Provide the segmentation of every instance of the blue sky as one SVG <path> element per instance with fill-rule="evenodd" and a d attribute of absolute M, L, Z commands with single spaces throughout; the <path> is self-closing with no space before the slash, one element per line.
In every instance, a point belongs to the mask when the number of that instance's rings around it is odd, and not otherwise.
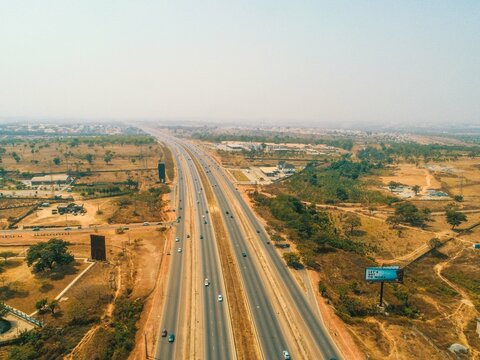
<path fill-rule="evenodd" d="M 136 119 L 191 119 L 221 121 L 280 121 L 322 123 L 480 123 L 480 1 L 228 1 L 114 1 L 100 0 L 64 1 L 14 1 L 0 0 L 0 117 Z"/>

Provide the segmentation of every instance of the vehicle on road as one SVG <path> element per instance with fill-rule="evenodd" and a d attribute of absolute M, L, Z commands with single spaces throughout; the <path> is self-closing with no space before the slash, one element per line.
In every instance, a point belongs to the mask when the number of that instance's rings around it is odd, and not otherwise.
<path fill-rule="evenodd" d="M 177 251 L 179 253 L 183 252 L 182 251 L 182 248 L 178 248 Z"/>
<path fill-rule="evenodd" d="M 283 352 L 283 356 L 284 360 L 291 360 L 291 357 L 288 351 L 284 350 Z"/>
<path fill-rule="evenodd" d="M 187 234 L 186 238 L 190 238 L 190 236 L 191 235 Z"/>
<path fill-rule="evenodd" d="M 72 230 L 72 228 L 70 227 L 65 227 L 64 230 Z"/>
<path fill-rule="evenodd" d="M 166 337 L 167 335 L 167 330 L 164 328 L 162 331 L 161 335 L 162 337 Z"/>
<path fill-rule="evenodd" d="M 242 256 L 245 257 L 247 257 L 247 254 L 244 252 L 242 252 Z"/>
<path fill-rule="evenodd" d="M 220 293 L 218 296 L 218 301 L 221 302 L 223 301 L 223 297 Z"/>
<path fill-rule="evenodd" d="M 172 332 L 168 338 L 168 342 L 171 343 L 173 343 L 175 340 L 175 336 Z"/>
<path fill-rule="evenodd" d="M 144 222 L 143 225 L 144 226 L 149 226 L 149 223 L 148 222 Z"/>
<path fill-rule="evenodd" d="M 205 219 L 204 224 L 207 224 L 207 221 Z"/>
<path fill-rule="evenodd" d="M 204 282 L 205 287 L 206 286 L 209 286 L 210 282 L 208 278 L 206 278 Z"/>
<path fill-rule="evenodd" d="M 256 231 L 259 235 L 260 231 L 259 228 L 258 230 L 257 228 Z"/>
<path fill-rule="evenodd" d="M 175 239 L 176 242 L 179 242 L 180 240 L 181 239 L 177 236 Z"/>
<path fill-rule="evenodd" d="M 34 231 L 40 231 L 40 228 L 39 227 L 35 227 L 31 230 Z"/>
<path fill-rule="evenodd" d="M 203 240 L 204 239 L 203 235 L 200 235 L 200 239 Z"/>

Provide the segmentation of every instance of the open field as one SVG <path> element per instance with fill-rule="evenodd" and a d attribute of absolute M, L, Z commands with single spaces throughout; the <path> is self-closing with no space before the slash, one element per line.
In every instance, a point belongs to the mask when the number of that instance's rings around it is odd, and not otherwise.
<path fill-rule="evenodd" d="M 427 244 L 429 240 L 436 236 L 435 234 L 418 229 L 403 227 L 396 229 L 392 229 L 389 225 L 385 223 L 384 219 L 367 216 L 357 213 L 361 220 L 361 224 L 350 237 L 353 241 L 362 243 L 367 245 L 369 254 L 375 258 L 386 260 L 392 259 L 406 255 L 420 246 Z M 338 210 L 332 210 L 328 213 L 338 229 L 341 228 L 341 218 L 346 212 Z"/>
<path fill-rule="evenodd" d="M 18 259 L 10 259 L 8 262 L 4 272 L 0 274 L 3 288 L 1 297 L 3 297 L 7 304 L 27 313 L 32 313 L 35 309 L 35 302 L 43 298 L 47 298 L 52 300 L 84 269 L 89 265 L 80 261 L 76 261 L 73 265 L 64 266 L 53 272 L 44 274 L 33 274 L 25 261 Z"/>
<path fill-rule="evenodd" d="M 115 144 L 93 145 L 81 144 L 73 146 L 61 141 L 57 142 L 54 140 L 45 140 L 34 143 L 35 145 L 32 149 L 33 143 L 26 143 L 13 146 L 9 145 L 5 146 L 6 153 L 2 157 L 2 165 L 5 170 L 17 170 L 21 172 L 42 173 L 50 171 L 56 172 L 79 171 L 84 171 L 88 169 L 102 170 L 115 169 L 124 169 L 122 170 L 154 167 L 159 159 L 162 152 L 160 146 L 155 143 L 145 145 L 123 144 Z M 112 154 L 111 160 L 107 163 L 104 156 L 108 153 Z M 19 157 L 18 163 L 11 154 L 14 153 Z M 54 157 L 59 159 L 58 165 L 53 162 Z"/>
<path fill-rule="evenodd" d="M 236 180 L 241 182 L 246 181 L 250 181 L 250 179 L 241 171 L 243 170 L 234 169 L 230 169 L 228 170 Z"/>
<path fill-rule="evenodd" d="M 400 164 L 393 170 L 393 174 L 389 176 L 385 176 L 379 177 L 386 186 L 391 181 L 398 182 L 410 186 L 418 185 L 422 188 L 435 189 L 440 189 L 441 186 L 439 182 L 430 175 L 427 169 L 418 167 L 413 164 Z"/>

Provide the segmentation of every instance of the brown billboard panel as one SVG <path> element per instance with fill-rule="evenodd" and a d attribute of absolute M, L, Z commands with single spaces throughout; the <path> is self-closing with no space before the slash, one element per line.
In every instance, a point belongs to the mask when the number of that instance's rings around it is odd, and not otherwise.
<path fill-rule="evenodd" d="M 105 236 L 101 235 L 92 234 L 90 235 L 91 247 L 91 259 L 105 261 L 106 259 L 106 253 Z"/>

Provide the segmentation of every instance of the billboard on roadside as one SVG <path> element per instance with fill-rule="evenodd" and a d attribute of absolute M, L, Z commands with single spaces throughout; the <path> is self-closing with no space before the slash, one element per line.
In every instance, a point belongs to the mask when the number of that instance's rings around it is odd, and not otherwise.
<path fill-rule="evenodd" d="M 365 269 L 365 280 L 371 282 L 403 282 L 403 269 L 400 269 L 399 266 L 392 266 L 390 267 L 370 267 Z"/>

